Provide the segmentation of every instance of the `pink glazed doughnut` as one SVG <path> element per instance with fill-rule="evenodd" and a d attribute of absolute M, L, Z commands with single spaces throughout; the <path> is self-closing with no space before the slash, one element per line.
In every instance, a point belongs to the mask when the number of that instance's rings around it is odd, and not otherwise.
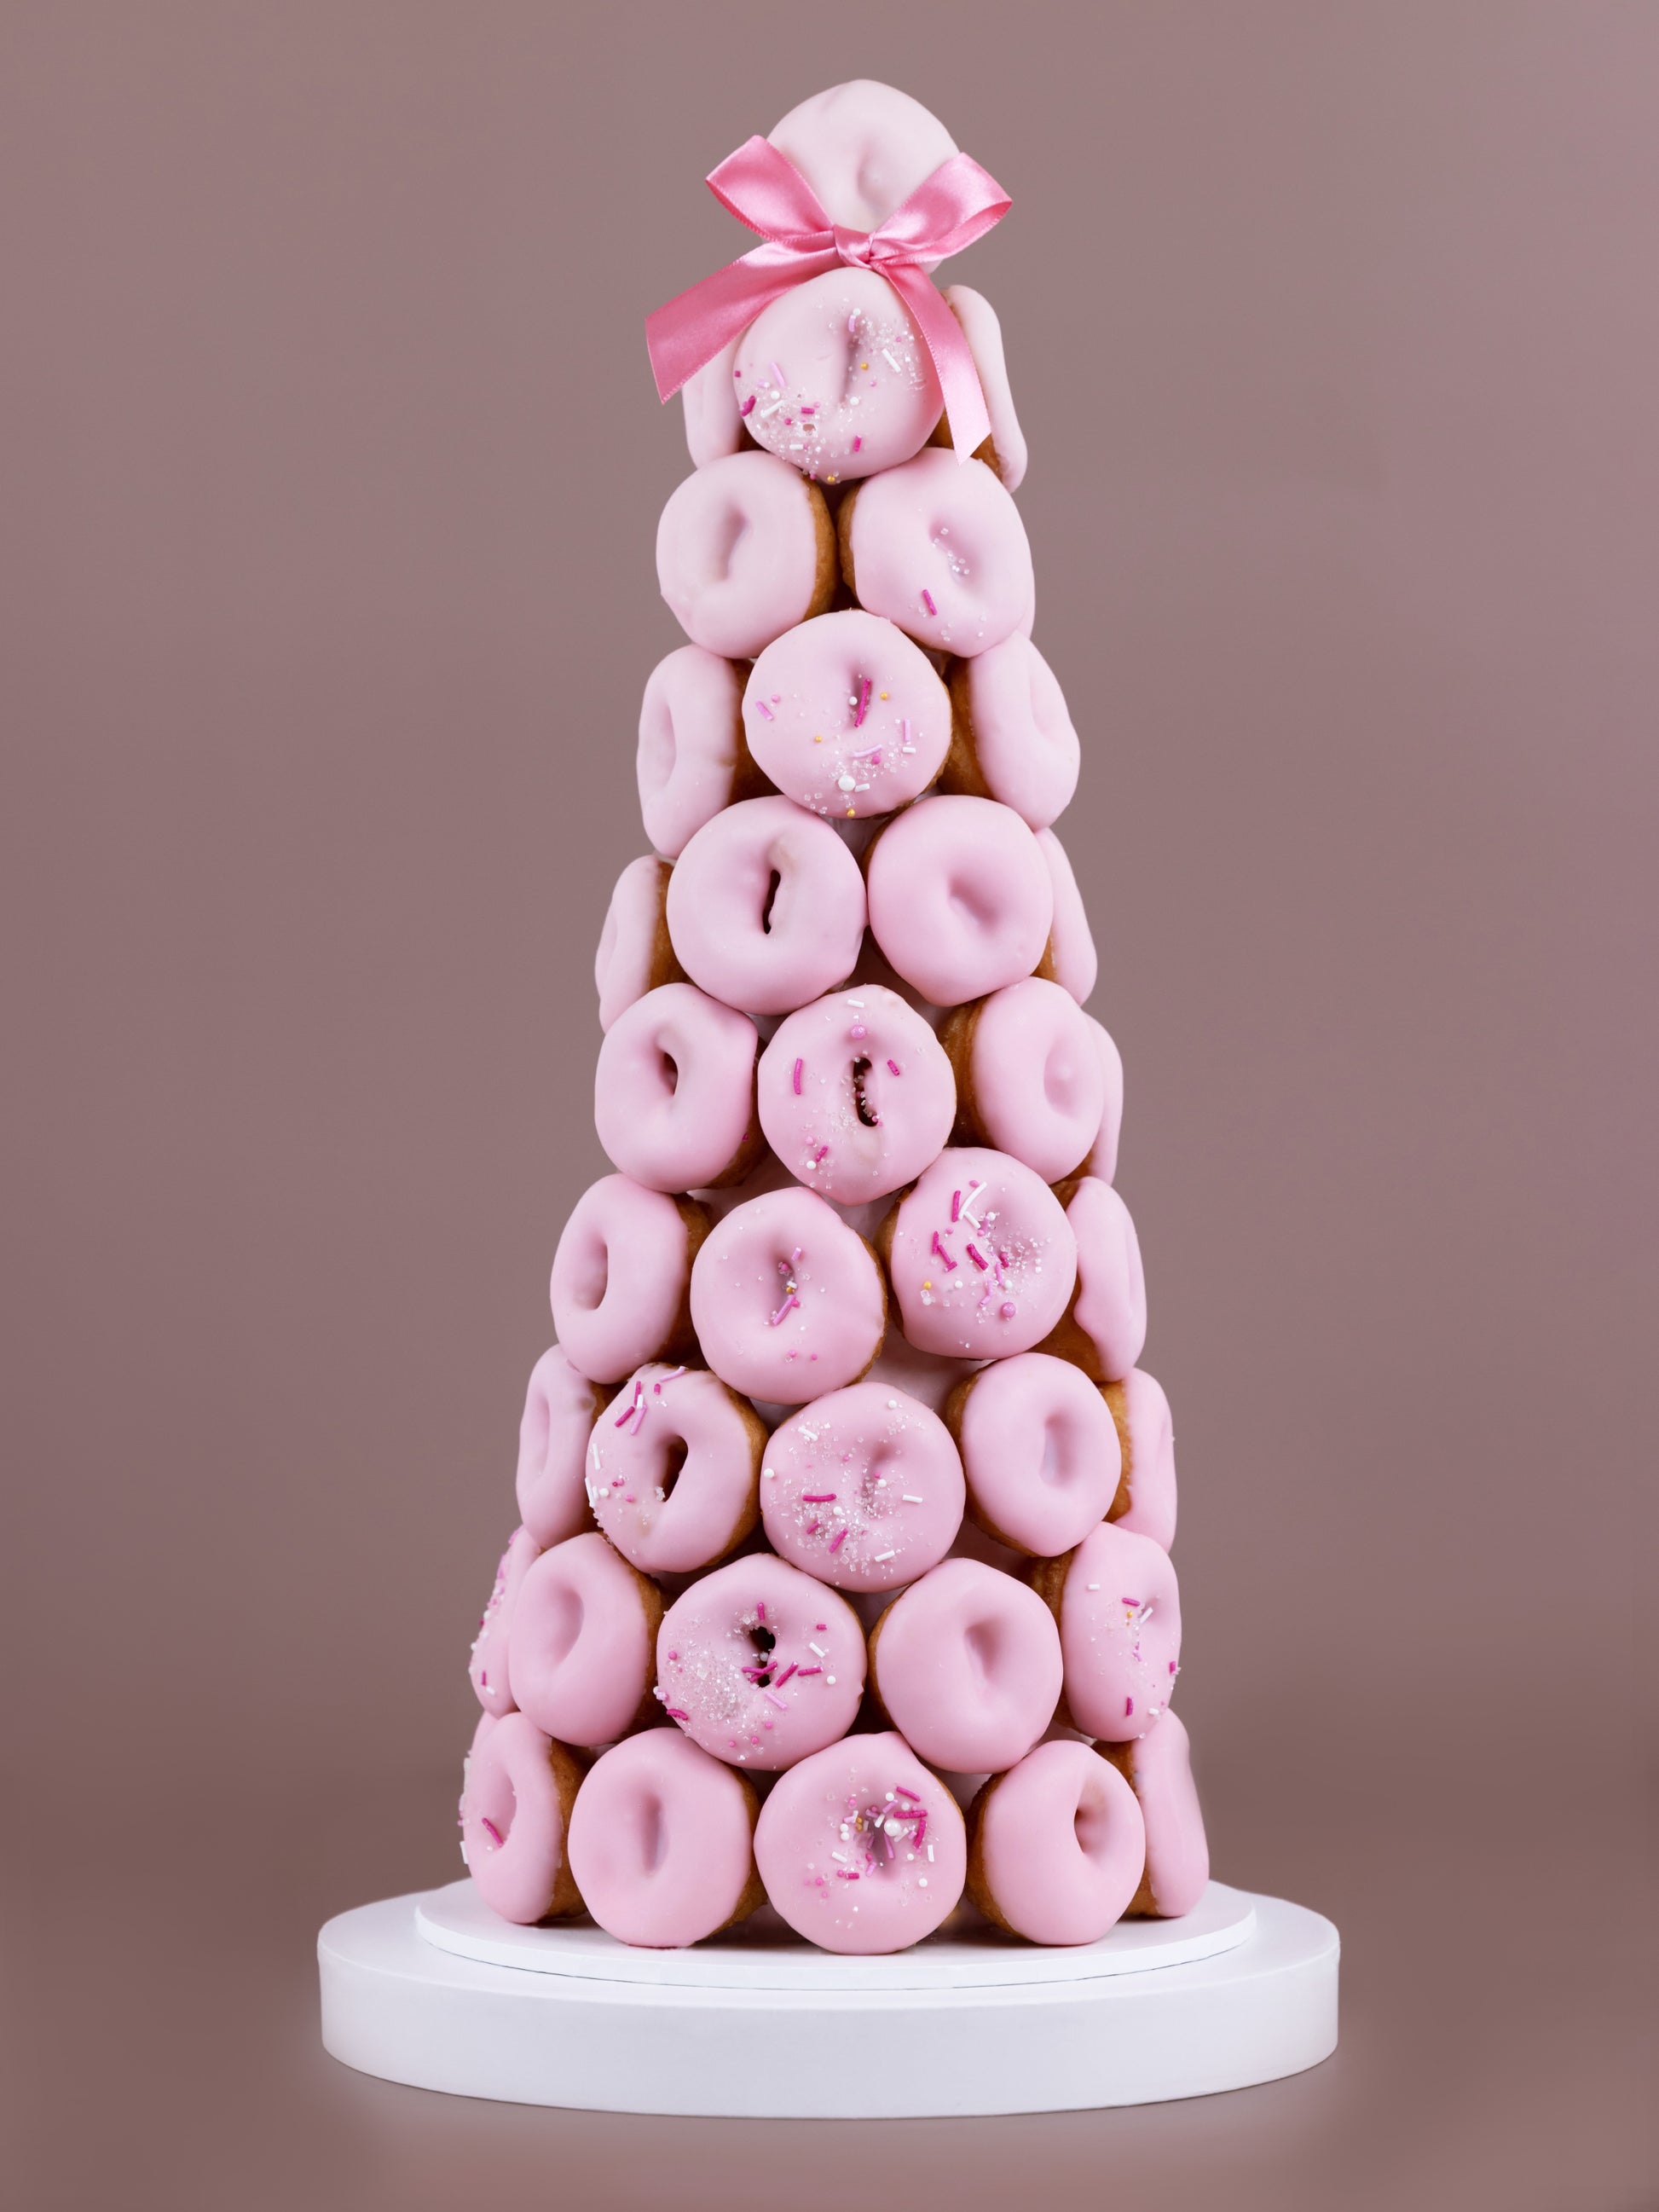
<path fill-rule="evenodd" d="M 581 1374 L 556 1345 L 539 1358 L 529 1378 L 520 1427 L 515 1492 L 521 1521 L 538 1546 L 545 1547 L 561 1542 L 592 1526 L 583 1480 L 587 1440 L 605 1398 L 603 1390 Z"/>
<path fill-rule="evenodd" d="M 1046 953 L 1052 921 L 1053 888 L 1036 840 L 1016 813 L 988 799 L 940 795 L 923 800 L 886 825 L 868 852 L 866 864 L 870 927 L 883 954 L 898 975 L 937 1006 L 955 1006 L 1030 976 Z"/>
<path fill-rule="evenodd" d="M 1056 1740 L 1038 1745 L 1017 1766 L 986 1783 L 969 1808 L 967 1887 L 973 1901 L 993 1922 L 1036 1943 L 1073 1946 L 1097 1941 L 1123 1917 L 1136 1895 L 1146 1860 L 1146 1830 L 1136 1795 L 1123 1776 L 1091 1747 L 1075 1741 Z"/>
<path fill-rule="evenodd" d="M 518 1707 L 545 1734 L 568 1744 L 592 1747 L 612 1742 L 652 1717 L 655 1635 L 665 1609 L 656 1584 L 635 1571 L 598 1534 L 590 1531 L 542 1553 L 524 1577 L 514 1616 L 509 1662 L 512 1691 Z"/>
<path fill-rule="evenodd" d="M 1046 828 L 1038 832 L 1036 841 L 1051 883 L 1053 896 L 1051 933 L 1039 974 L 1055 981 L 1081 1005 L 1092 994 L 1098 975 L 1097 955 L 1082 896 L 1065 849 L 1053 830 Z"/>
<path fill-rule="evenodd" d="M 866 1955 L 901 1951 L 936 1931 L 960 1899 L 966 1872 L 966 1839 L 962 1814 L 948 1790 L 896 1733 L 854 1735 L 801 1762 L 777 1783 L 763 1804 L 755 1837 L 756 1858 L 769 1902 L 794 1931 L 831 1953 Z"/>
<path fill-rule="evenodd" d="M 657 571 L 662 596 L 693 643 L 727 659 L 749 659 L 787 629 L 828 608 L 839 580 L 835 529 L 821 491 L 773 454 L 750 450 L 713 461 L 685 479 L 670 497 L 659 520 L 656 544 Z"/>
<path fill-rule="evenodd" d="M 694 1258 L 708 1232 L 710 1217 L 697 1202 L 652 1191 L 624 1176 L 613 1175 L 591 1186 L 570 1214 L 556 1249 L 550 1285 L 551 1311 L 561 1346 L 573 1366 L 595 1382 L 612 1384 L 647 1361 L 696 1352 L 688 1297 Z"/>
<path fill-rule="evenodd" d="M 1091 1176 L 1060 1186 L 1058 1194 L 1077 1243 L 1076 1293 L 1061 1319 L 1041 1348 L 1077 1364 L 1097 1382 L 1121 1380 L 1136 1364 L 1145 1344 L 1147 1329 L 1147 1297 L 1139 1242 L 1128 1209 L 1115 1188 Z"/>
<path fill-rule="evenodd" d="M 939 1033 L 955 1072 L 958 1108 L 957 1128 L 966 1140 L 991 1146 L 1020 1160 L 1050 1184 L 1076 1171 L 1098 1139 L 1107 1104 L 1106 1070 L 1095 1026 L 1059 984 L 1030 976 L 955 1011 Z"/>
<path fill-rule="evenodd" d="M 1035 1571 L 1034 1586 L 1056 1615 L 1064 1662 L 1065 1701 L 1060 1715 L 1087 1735 L 1112 1741 L 1127 1741 L 1147 1734 L 1166 1711 L 1179 1668 L 1181 1626 L 1178 1585 L 1170 1557 L 1152 1540 L 1105 1522 L 1068 1555 L 1042 1563 Z"/>
<path fill-rule="evenodd" d="M 665 1615 L 656 1642 L 659 1694 L 668 1716 L 702 1748 L 726 1762 L 769 1771 L 787 1768 L 846 1734 L 858 1711 L 866 1675 L 864 1638 L 858 1619 L 843 1598 L 780 1559 L 758 1553 L 732 1562 L 692 1584 Z"/>
<path fill-rule="evenodd" d="M 742 708 L 747 747 L 754 760 L 785 796 L 821 817 L 861 818 L 888 813 L 917 798 L 936 778 L 951 738 L 950 695 L 925 654 L 891 623 L 857 610 L 824 614 L 783 635 L 758 656 L 744 690 Z"/>
<path fill-rule="evenodd" d="M 1176 1486 L 1171 1415 L 1167 1396 L 1155 1379 L 1137 1366 L 1123 1380 L 1103 1385 L 1101 1394 L 1117 1430 L 1122 1465 L 1115 1496 L 1107 1517 L 1118 1526 L 1150 1538 L 1167 1552 L 1172 1547 L 1176 1525 Z"/>
<path fill-rule="evenodd" d="M 520 1711 L 507 1715 L 474 1747 L 468 1759 L 461 1807 L 462 1852 L 483 1902 L 508 1922 L 527 1925 L 580 1911 L 584 1903 L 565 1855 L 567 1830 L 581 1779 L 581 1768 L 562 1745 L 547 1737 Z"/>
<path fill-rule="evenodd" d="M 727 808 L 694 835 L 677 864 L 667 893 L 666 915 L 675 954 L 694 981 L 726 1005 L 759 1014 L 791 1012 L 846 979 L 857 962 L 866 921 L 866 892 L 858 863 L 831 828 L 784 798 L 751 799 Z"/>
<path fill-rule="evenodd" d="M 768 137 L 805 179 L 832 222 L 861 233 L 878 228 L 939 167 L 958 150 L 942 123 L 910 95 L 874 80 L 854 80 L 812 95 L 787 113 Z"/>
<path fill-rule="evenodd" d="M 569 1823 L 569 1862 L 587 1910 L 597 1923 L 621 1942 L 644 1948 L 680 1948 L 697 1942 L 746 1917 L 764 1900 L 751 1849 L 759 1801 L 745 1778 L 670 1729 L 656 1729 L 617 1744 L 594 1764 L 582 1783 Z"/>
<path fill-rule="evenodd" d="M 955 284 L 941 288 L 943 295 L 966 338 L 979 378 L 990 425 L 990 435 L 975 449 L 974 457 L 988 464 L 1009 493 L 1019 489 L 1029 464 L 1027 442 L 1018 418 L 1006 367 L 999 317 L 983 295 L 967 285 Z M 942 416 L 929 442 L 953 447 L 948 419 Z"/>
<path fill-rule="evenodd" d="M 1120 1487 L 1120 1443 L 1109 1409 L 1101 1392 L 1072 1363 L 1030 1352 L 983 1367 L 956 1386 L 947 1401 L 944 1417 L 961 1454 L 968 1489 L 968 1509 L 975 1522 L 997 1541 L 1032 1557 L 1052 1558 L 1079 1543 L 1108 1514 Z"/>
<path fill-rule="evenodd" d="M 607 1030 L 628 1007 L 651 990 L 683 976 L 667 930 L 665 908 L 671 865 L 650 854 L 629 863 L 617 881 L 603 925 L 594 965 L 601 1028 Z"/>
<path fill-rule="evenodd" d="M 1124 1073 L 1121 1055 L 1110 1034 L 1091 1016 L 1085 1015 L 1099 1049 L 1104 1075 L 1105 1103 L 1100 1130 L 1083 1166 L 1083 1172 L 1108 1183 L 1114 1182 L 1119 1157 L 1124 1096 Z"/>
<path fill-rule="evenodd" d="M 863 477 L 906 461 L 925 445 L 942 410 L 943 395 L 930 352 L 898 295 L 882 276 L 867 268 L 842 265 L 787 291 L 765 307 L 738 343 L 732 379 L 739 419 L 757 443 L 810 477 L 829 483 Z"/>
<path fill-rule="evenodd" d="M 1060 1639 L 1049 1608 L 1030 1587 L 977 1560 L 956 1557 L 935 1566 L 887 1607 L 871 1632 L 869 1666 L 872 1685 L 884 1712 L 921 1758 L 939 1767 L 963 1773 L 1001 1771 L 1023 1759 L 1052 1722 L 1061 1693 L 1063 1674 Z"/>
<path fill-rule="evenodd" d="M 690 644 L 671 653 L 658 665 L 647 683 L 640 715 L 636 772 L 643 824 L 656 851 L 672 860 L 700 827 L 732 801 L 763 793 L 767 783 L 748 756 L 742 729 L 743 667 Z"/>
<path fill-rule="evenodd" d="M 590 1439 L 586 1465 L 587 1497 L 600 1530 L 625 1558 L 647 1573 L 696 1571 L 726 1556 L 754 1528 L 759 1517 L 757 1483 L 767 1431 L 751 1407 L 706 1370 L 647 1365 L 639 1370 L 600 1416 Z"/>
<path fill-rule="evenodd" d="M 916 1349 L 949 1358 L 1001 1358 L 1031 1349 L 1054 1328 L 1066 1311 L 1078 1272 L 1075 1238 L 1058 1199 L 1030 1169 L 993 1149 L 967 1147 L 945 1150 L 887 1216 L 876 1237 L 898 1305 L 904 1336 Z"/>
<path fill-rule="evenodd" d="M 508 1652 L 512 1623 L 521 1585 L 531 1565 L 540 1549 L 526 1528 L 516 1528 L 498 1563 L 491 1589 L 470 1654 L 468 1674 L 478 1701 L 486 1713 L 499 1718 L 516 1709 L 511 1691 Z"/>
<path fill-rule="evenodd" d="M 775 1156 L 805 1184 L 838 1205 L 855 1206 L 885 1195 L 921 1173 L 948 1141 L 957 1106 L 950 1060 L 928 1023 L 895 992 L 876 984 L 829 995 L 793 1014 L 781 1024 L 761 1057 L 757 1076 L 760 1125 Z"/>
<path fill-rule="evenodd" d="M 821 1398 L 775 1431 L 763 1455 L 760 1502 L 767 1536 L 780 1554 L 827 1583 L 852 1591 L 887 1591 L 913 1582 L 945 1558 L 961 1525 L 965 1492 L 962 1465 L 950 1433 L 939 1417 L 914 1398 L 879 1382 L 867 1382 Z"/>
<path fill-rule="evenodd" d="M 800 1405 L 858 1380 L 879 1352 L 886 1325 L 886 1295 L 879 1267 L 868 1245 L 822 1199 L 793 1187 L 755 1198 L 734 1208 L 711 1232 L 697 1255 L 691 1276 L 690 1310 L 698 1340 L 711 1367 L 732 1389 L 775 1404 Z"/>
<path fill-rule="evenodd" d="M 1190 1769 L 1188 1736 L 1178 1717 L 1166 1709 L 1158 1728 L 1134 1741 L 1101 1747 L 1103 1753 L 1133 1790 L 1144 1819 L 1146 1843 L 1145 1873 L 1127 1911 L 1133 1916 L 1168 1917 L 1185 1914 L 1198 1904 L 1209 1881 L 1209 1857 L 1202 1814 Z"/>
<path fill-rule="evenodd" d="M 960 463 L 951 452 L 928 447 L 904 464 L 849 489 L 836 516 L 842 564 L 847 583 L 866 610 L 884 616 L 928 649 L 970 659 L 1000 644 L 1028 624 L 1035 593 L 1031 554 L 1023 522 L 1012 497 L 987 464 L 973 459 Z"/>
<path fill-rule="evenodd" d="M 1075 793 L 1080 766 L 1080 745 L 1061 690 L 1045 659 L 1027 637 L 1017 633 L 998 646 L 951 665 L 949 680 L 952 714 L 952 739 L 941 778 L 944 791 L 990 798 L 1011 807 L 1035 832 L 1045 829 L 1064 811 Z"/>
<path fill-rule="evenodd" d="M 687 982 L 662 986 L 637 1000 L 608 1029 L 599 1055 L 594 1079 L 594 1121 L 601 1145 L 619 1170 L 647 1188 L 668 1194 L 731 1184 L 746 1177 L 763 1146 L 753 1101 L 758 1038 L 751 1020 Z"/>

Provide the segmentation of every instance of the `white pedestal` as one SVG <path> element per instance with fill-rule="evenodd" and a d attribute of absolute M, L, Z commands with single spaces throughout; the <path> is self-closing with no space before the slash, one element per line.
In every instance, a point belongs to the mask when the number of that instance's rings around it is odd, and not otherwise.
<path fill-rule="evenodd" d="M 1176 1923 L 1125 1923 L 1097 1946 L 1042 1950 L 984 1930 L 941 1936 L 890 1959 L 845 1960 L 762 1929 L 672 1954 L 629 1950 L 588 1926 L 519 1930 L 496 1920 L 463 1881 L 435 1893 L 360 1907 L 326 1923 L 319 1940 L 324 2044 L 357 2069 L 421 2087 L 501 2100 L 614 2112 L 716 2117 L 899 2118 L 1089 2108 L 1200 2095 L 1276 2079 L 1316 2064 L 1336 2047 L 1339 1939 L 1332 1923 L 1299 1906 L 1212 1885 L 1195 1911 Z"/>

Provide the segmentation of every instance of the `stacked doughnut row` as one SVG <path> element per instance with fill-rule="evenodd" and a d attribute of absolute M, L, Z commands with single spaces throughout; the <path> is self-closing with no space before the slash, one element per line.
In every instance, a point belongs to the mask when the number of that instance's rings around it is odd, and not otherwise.
<path fill-rule="evenodd" d="M 1208 1879 L 1204 1832 L 1172 1695 L 1180 1666 L 1174 1462 L 1168 1401 L 1139 1361 L 1147 1310 L 1135 1227 L 1115 1186 L 1122 1067 L 1109 1034 L 1085 1012 L 1097 955 L 1055 822 L 1076 786 L 1079 746 L 1058 683 L 1032 642 L 1033 562 L 1014 497 L 1025 461 L 991 309 L 960 287 L 947 292 L 985 387 L 993 437 L 965 460 L 941 442 L 941 397 L 928 353 L 895 292 L 866 269 L 815 277 L 776 302 L 687 390 L 693 473 L 668 500 L 657 537 L 662 593 L 688 636 L 646 684 L 637 764 L 648 853 L 623 872 L 601 933 L 595 1125 L 614 1169 L 580 1200 L 556 1246 L 550 1286 L 556 1341 L 531 1374 L 520 1441 L 518 1512 L 471 1655 L 479 1718 L 460 1801 L 464 1857 L 485 1902 L 521 1923 L 582 1911 L 630 1945 L 693 1943 L 768 1904 L 800 1936 L 836 1952 L 886 1953 L 933 1934 L 963 1902 L 1036 1943 L 1091 1942 L 1125 1914 L 1188 1911 Z M 899 94 L 860 84 L 808 101 L 773 137 L 842 222 L 874 221 L 852 179 L 887 177 L 890 204 L 955 150 L 936 120 Z"/>

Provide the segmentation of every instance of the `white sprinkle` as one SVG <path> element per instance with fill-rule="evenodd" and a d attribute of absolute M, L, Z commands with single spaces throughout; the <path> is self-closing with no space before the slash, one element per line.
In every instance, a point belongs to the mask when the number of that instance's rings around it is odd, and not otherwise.
<path fill-rule="evenodd" d="M 763 1469 L 763 1479 L 775 1479 L 777 1471 L 770 1467 Z"/>
<path fill-rule="evenodd" d="M 927 1876 L 918 1876 L 918 1887 L 925 1888 L 928 1886 Z"/>
<path fill-rule="evenodd" d="M 920 1503 L 926 1502 L 921 1495 L 911 1493 L 902 1493 L 902 1502 Z"/>
<path fill-rule="evenodd" d="M 873 1563 L 882 1563 L 891 1559 L 896 1556 L 896 1551 L 890 1549 L 874 1555 Z"/>
<path fill-rule="evenodd" d="M 890 1399 L 886 1401 L 888 1409 L 892 1410 L 897 1410 L 898 1402 L 896 1399 Z"/>
<path fill-rule="evenodd" d="M 892 368 L 896 372 L 900 370 L 902 365 L 888 349 L 884 347 L 881 349 L 883 356 Z"/>
<path fill-rule="evenodd" d="M 832 1674 L 826 1674 L 823 1679 L 827 1686 L 836 1686 L 836 1677 Z"/>
<path fill-rule="evenodd" d="M 934 1856 L 934 1847 L 931 1845 L 926 1846 L 927 1858 L 930 1863 L 933 1861 Z"/>
<path fill-rule="evenodd" d="M 809 1641 L 808 1648 L 816 1656 L 821 1659 L 826 1656 L 825 1650 Z"/>
<path fill-rule="evenodd" d="M 852 793 L 857 788 L 855 777 L 849 773 L 843 772 L 837 779 L 837 788 L 845 793 Z"/>
<path fill-rule="evenodd" d="M 1086 1585 L 1086 1589 L 1090 1591 L 1097 1591 L 1101 1586 L 1097 1581 Z"/>

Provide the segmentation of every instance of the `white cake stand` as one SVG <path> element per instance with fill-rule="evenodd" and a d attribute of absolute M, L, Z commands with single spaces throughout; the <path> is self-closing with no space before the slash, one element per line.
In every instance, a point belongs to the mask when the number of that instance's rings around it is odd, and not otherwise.
<path fill-rule="evenodd" d="M 319 1938 L 324 2043 L 332 2055 L 361 2071 L 428 2089 L 506 2101 L 633 2113 L 744 2118 L 896 2118 L 1003 2114 L 1143 2103 L 1214 2093 L 1276 2079 L 1316 2065 L 1336 2047 L 1339 1938 L 1332 1923 L 1295 1905 L 1212 1884 L 1195 1911 L 1176 1922 L 1126 1922 L 1091 1947 L 1042 1950 L 983 1929 L 943 1934 L 892 1958 L 842 1959 L 762 1925 L 680 1952 L 634 1951 L 587 1925 L 519 1929 L 495 1917 L 465 1880 L 433 1893 L 365 1905 L 328 1922 Z"/>

